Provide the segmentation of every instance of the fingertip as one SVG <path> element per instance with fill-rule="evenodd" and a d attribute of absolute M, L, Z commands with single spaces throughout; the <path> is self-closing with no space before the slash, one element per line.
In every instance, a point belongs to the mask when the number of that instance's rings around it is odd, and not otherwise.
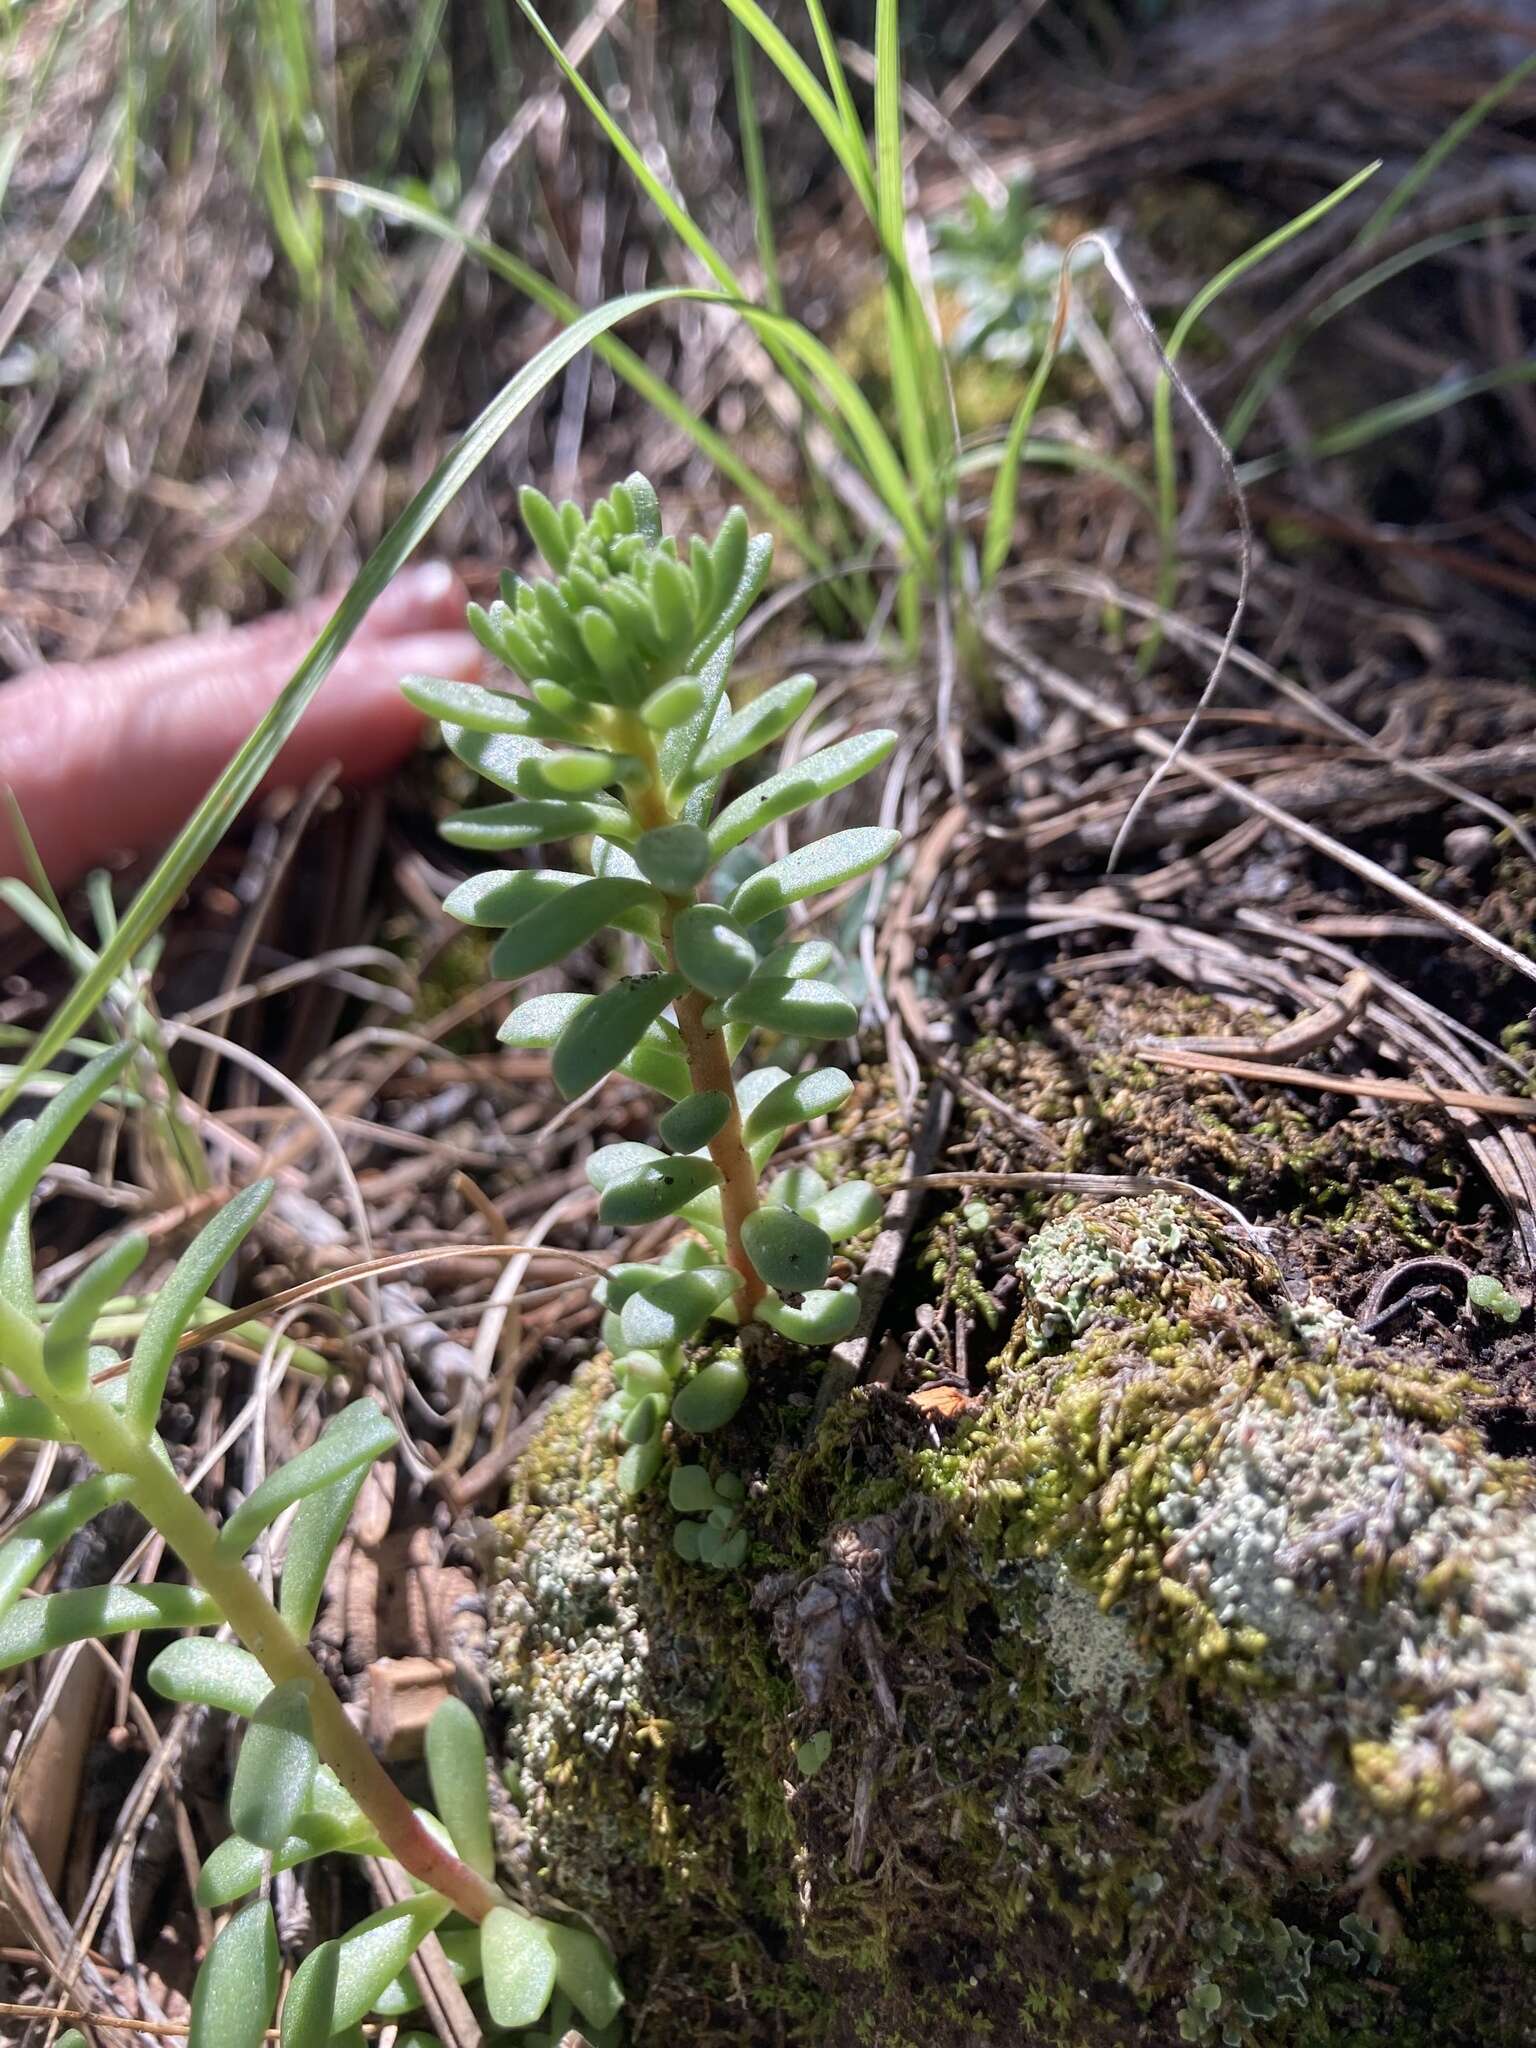
<path fill-rule="evenodd" d="M 414 564 L 397 575 L 368 610 L 365 629 L 370 637 L 381 639 L 462 626 L 468 594 L 464 585 L 448 564 L 436 561 Z"/>

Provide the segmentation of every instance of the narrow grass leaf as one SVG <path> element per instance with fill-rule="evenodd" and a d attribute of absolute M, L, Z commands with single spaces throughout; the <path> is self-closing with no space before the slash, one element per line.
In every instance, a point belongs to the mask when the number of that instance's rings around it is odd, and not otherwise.
<path fill-rule="evenodd" d="M 115 934 L 90 970 L 77 980 L 36 1038 L 17 1074 L 0 1095 L 0 1112 L 9 1107 L 30 1075 L 49 1067 L 61 1047 L 84 1026 L 118 978 L 145 945 L 254 792 L 375 599 L 513 423 L 582 349 L 622 321 L 659 305 L 676 294 L 664 289 L 626 294 L 579 318 L 542 348 L 497 395 L 414 498 L 371 555 L 338 608 L 248 740 L 240 748 L 126 910 Z"/>

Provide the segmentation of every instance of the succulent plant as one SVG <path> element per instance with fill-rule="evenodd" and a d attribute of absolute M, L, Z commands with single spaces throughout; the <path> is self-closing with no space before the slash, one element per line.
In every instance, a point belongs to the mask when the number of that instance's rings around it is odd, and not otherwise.
<path fill-rule="evenodd" d="M 404 686 L 413 703 L 440 719 L 452 752 L 513 797 L 449 820 L 443 834 L 458 847 L 501 854 L 564 838 L 583 848 L 587 869 L 520 866 L 488 870 L 453 889 L 445 908 L 471 925 L 500 929 L 491 971 L 509 981 L 541 972 L 609 928 L 633 937 L 650 961 L 600 992 L 535 994 L 512 1011 L 500 1033 L 507 1045 L 550 1049 L 554 1082 L 571 1099 L 617 1070 L 666 1097 L 656 1142 L 605 1145 L 587 1164 L 603 1223 L 625 1228 L 676 1216 L 690 1231 L 656 1262 L 617 1264 L 599 1284 L 618 1392 L 622 1486 L 637 1493 L 661 1470 L 665 1424 L 702 1434 L 726 1424 L 746 1395 L 753 1323 L 807 1346 L 839 1342 L 856 1326 L 856 1291 L 827 1284 L 836 1244 L 872 1226 L 881 1210 L 874 1188 L 853 1180 L 832 1188 L 804 1165 L 763 1178 L 784 1132 L 845 1104 L 854 1083 L 836 1066 L 758 1065 L 737 1076 L 735 1063 L 756 1031 L 793 1043 L 844 1040 L 857 1028 L 857 1008 L 837 983 L 834 948 L 790 929 L 790 908 L 864 875 L 892 857 L 900 834 L 868 826 L 836 831 L 765 864 L 748 844 L 756 834 L 853 782 L 887 758 L 896 736 L 887 730 L 848 736 L 747 783 L 722 806 L 721 788 L 808 714 L 815 682 L 796 674 L 733 708 L 727 694 L 736 629 L 761 589 L 772 549 L 737 510 L 685 552 L 662 532 L 656 493 L 635 475 L 586 513 L 525 489 L 521 514 L 551 574 L 534 581 L 504 577 L 501 600 L 468 616 L 483 647 L 522 681 L 522 691 L 416 678 Z M 700 1534 L 681 1538 L 709 1562 L 738 1561 L 735 1502 L 710 1500 Z M 695 1363 L 687 1353 L 712 1320 L 737 1328 L 742 1339 Z"/>

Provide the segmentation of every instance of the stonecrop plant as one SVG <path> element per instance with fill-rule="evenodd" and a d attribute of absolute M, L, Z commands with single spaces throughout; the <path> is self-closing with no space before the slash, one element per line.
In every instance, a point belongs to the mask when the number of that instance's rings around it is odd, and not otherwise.
<path fill-rule="evenodd" d="M 639 942 L 651 964 L 596 993 L 537 994 L 512 1011 L 500 1034 L 508 1045 L 550 1049 L 556 1086 L 574 1099 L 617 1070 L 667 1098 L 656 1143 L 605 1145 L 587 1163 L 604 1224 L 629 1228 L 675 1216 L 688 1230 L 657 1261 L 616 1264 L 599 1284 L 606 1342 L 613 1356 L 623 1489 L 640 1493 L 663 1467 L 665 1426 L 700 1435 L 727 1424 L 746 1397 L 752 1326 L 764 1324 L 795 1345 L 829 1346 L 852 1333 L 860 1310 L 855 1288 L 828 1284 L 836 1245 L 875 1224 L 882 1204 L 867 1182 L 827 1183 L 804 1164 L 763 1177 L 785 1131 L 842 1107 L 854 1084 L 839 1067 L 801 1065 L 802 1045 L 847 1039 L 858 1026 L 831 944 L 790 930 L 791 908 L 864 875 L 892 857 L 900 834 L 871 826 L 838 831 L 765 863 L 752 838 L 878 766 L 896 743 L 889 730 L 848 736 L 752 780 L 740 774 L 809 711 L 816 684 L 797 674 L 733 707 L 727 692 L 736 629 L 762 588 L 772 547 L 733 509 L 711 543 L 695 537 L 686 553 L 663 533 L 655 490 L 636 474 L 586 513 L 524 490 L 520 509 L 551 575 L 531 581 L 504 577 L 502 600 L 468 615 L 481 644 L 525 685 L 526 692 L 420 678 L 405 684 L 412 702 L 439 719 L 453 753 L 516 800 L 467 811 L 443 827 L 454 845 L 498 854 L 564 838 L 584 850 L 585 870 L 526 866 L 488 870 L 455 888 L 445 908 L 470 925 L 500 929 L 490 969 L 507 981 L 541 972 L 610 928 Z M 738 1480 L 681 1464 L 670 1479 L 681 1553 L 727 1569 L 745 1556 Z M 736 1061 L 755 1032 L 776 1034 L 787 1060 L 735 1072 Z M 712 1319 L 737 1330 L 739 1341 L 696 1344 Z M 740 790 L 720 804 L 728 776 Z"/>
<path fill-rule="evenodd" d="M 169 1701 L 202 1703 L 246 1720 L 229 1802 L 232 1831 L 204 1861 L 197 1896 L 211 1910 L 241 1903 L 214 1940 L 195 1983 L 190 2048 L 260 2048 L 280 2004 L 280 1950 L 268 1892 L 272 1875 L 329 1851 L 392 1859 L 409 1875 L 411 1893 L 314 1948 L 300 1963 L 281 2002 L 281 2048 L 361 2047 L 364 2018 L 397 2019 L 422 2003 L 408 1966 L 434 1932 L 453 1972 L 502 2039 L 526 2048 L 552 2048 L 577 2022 L 595 2048 L 617 2042 L 622 1997 L 605 1945 L 589 1930 L 532 1916 L 497 1888 L 483 1732 L 469 1707 L 451 1698 L 431 1720 L 425 1745 L 435 1813 L 412 1807 L 353 1724 L 307 1647 L 329 1566 L 369 1467 L 395 1443 L 394 1426 L 366 1396 L 339 1411 L 312 1445 L 272 1472 L 218 1527 L 184 1488 L 156 1426 L 174 1357 L 197 1336 L 208 1288 L 260 1217 L 273 1189 L 267 1181 L 243 1190 L 212 1217 L 156 1296 L 127 1359 L 93 1337 L 150 1247 L 144 1236 L 126 1235 L 87 1267 L 45 1312 L 35 1300 L 29 1207 L 38 1182 L 87 1113 L 122 1081 L 136 1050 L 130 1043 L 85 1065 L 32 1121 L 17 1123 L 0 1142 L 0 1436 L 72 1447 L 97 1467 L 26 1518 L 0 1547 L 0 1673 L 79 1642 L 141 1632 L 221 1628 L 223 1635 L 182 1634 L 150 1662 L 149 1683 Z M 131 1503 L 183 1564 L 188 1583 L 109 1584 L 29 1597 L 30 1588 L 74 1534 L 115 1503 Z M 286 1515 L 275 1603 L 247 1562 Z M 415 2033 L 414 2048 L 436 2048 L 430 2035 Z"/>

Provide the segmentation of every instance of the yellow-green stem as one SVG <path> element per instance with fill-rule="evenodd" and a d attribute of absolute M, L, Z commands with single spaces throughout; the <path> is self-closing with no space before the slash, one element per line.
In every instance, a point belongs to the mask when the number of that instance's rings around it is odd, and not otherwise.
<path fill-rule="evenodd" d="M 317 1751 L 373 1826 L 388 1853 L 415 1878 L 449 1900 L 456 1909 L 478 1924 L 494 1906 L 506 1903 L 494 1887 L 442 1846 L 424 1825 L 347 1716 L 335 1692 L 309 1652 L 238 1559 L 219 1552 L 215 1530 L 156 1451 L 99 1397 L 65 1398 L 50 1384 L 42 1364 L 41 1341 L 33 1325 L 7 1304 L 0 1304 L 0 1338 L 5 1364 L 54 1410 L 76 1441 L 104 1472 L 125 1474 L 134 1481 L 132 1502 L 175 1552 L 195 1582 L 211 1595 L 244 1647 L 256 1657 L 274 1683 L 297 1680 L 307 1687 Z"/>

